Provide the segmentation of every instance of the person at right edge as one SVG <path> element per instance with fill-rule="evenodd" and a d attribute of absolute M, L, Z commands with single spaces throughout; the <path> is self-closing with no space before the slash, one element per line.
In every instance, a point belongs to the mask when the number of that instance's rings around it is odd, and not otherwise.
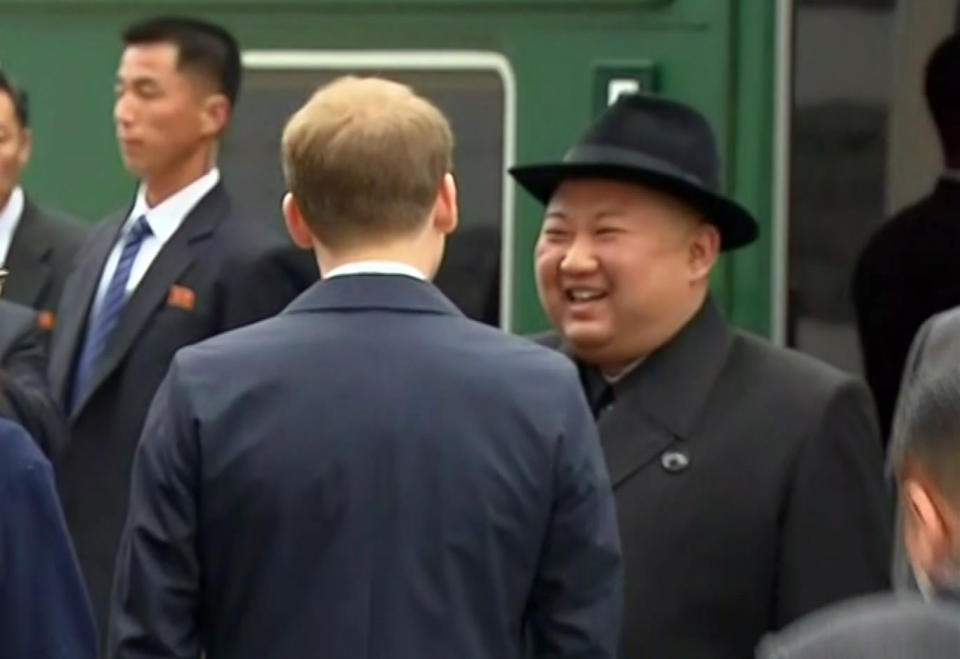
<path fill-rule="evenodd" d="M 852 282 L 852 293 L 866 377 L 875 398 L 884 442 L 890 441 L 894 424 L 896 404 L 911 343 L 924 322 L 936 314 L 960 305 L 960 259 L 957 255 L 960 236 L 960 87 L 960 34 L 954 33 L 937 46 L 927 63 L 924 88 L 928 108 L 937 130 L 944 157 L 944 168 L 931 192 L 884 223 L 870 238 L 857 261 Z"/>
<path fill-rule="evenodd" d="M 512 168 L 514 179 L 547 207 L 534 257 L 539 298 L 557 332 L 540 340 L 566 352 L 576 363 L 595 414 L 615 494 L 625 567 L 625 604 L 620 656 L 627 659 L 736 658 L 750 657 L 761 636 L 833 601 L 889 587 L 890 499 L 884 485 L 881 443 L 869 393 L 861 382 L 811 358 L 731 328 L 707 287 L 720 251 L 743 247 L 756 240 L 759 227 L 749 212 L 718 192 L 720 162 L 713 134 L 704 116 L 688 106 L 663 98 L 634 94 L 622 96 L 596 120 L 561 162 Z"/>

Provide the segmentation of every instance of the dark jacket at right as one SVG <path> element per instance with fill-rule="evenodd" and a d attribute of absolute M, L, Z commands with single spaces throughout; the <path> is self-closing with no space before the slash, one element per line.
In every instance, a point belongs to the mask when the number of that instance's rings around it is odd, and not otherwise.
<path fill-rule="evenodd" d="M 943 178 L 930 195 L 900 212 L 881 227 L 869 241 L 857 264 L 853 281 L 853 295 L 867 380 L 873 392 L 884 438 L 889 437 L 895 405 L 905 363 L 912 340 L 923 323 L 935 314 L 960 304 L 960 182 Z"/>
<path fill-rule="evenodd" d="M 869 394 L 861 382 L 809 357 L 732 330 L 717 307 L 709 300 L 681 332 L 614 385 L 614 403 L 599 411 L 598 428 L 617 502 L 625 575 L 625 595 L 620 659 L 742 659 L 750 656 L 761 636 L 829 603 L 888 587 L 889 498 L 884 487 L 882 453 Z M 578 364 L 591 401 L 598 375 L 591 366 Z"/>

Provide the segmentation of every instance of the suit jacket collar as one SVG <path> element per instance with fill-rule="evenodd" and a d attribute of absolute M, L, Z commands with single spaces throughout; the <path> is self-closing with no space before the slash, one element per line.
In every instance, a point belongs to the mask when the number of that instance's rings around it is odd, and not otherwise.
<path fill-rule="evenodd" d="M 659 456 L 666 457 L 668 452 L 675 452 L 689 460 L 689 450 L 681 444 L 689 437 L 728 356 L 734 336 L 722 314 L 710 298 L 673 339 L 649 356 L 630 373 L 614 385 L 614 406 L 598 418 L 598 427 L 612 484 L 616 488 Z M 592 388 L 604 382 L 597 369 L 576 359 L 567 345 L 560 347 L 577 362 L 589 398 Z M 540 339 L 541 344 L 550 345 L 550 339 Z"/>
<path fill-rule="evenodd" d="M 8 356 L 8 352 L 20 339 L 28 334 L 37 327 L 36 314 L 33 309 L 5 300 L 0 299 L 0 366 L 4 363 Z"/>
<path fill-rule="evenodd" d="M 212 235 L 220 221 L 230 213 L 230 202 L 222 183 L 218 183 L 191 211 L 169 241 L 163 246 L 144 277 L 127 301 L 119 321 L 86 394 L 74 407 L 71 416 L 75 418 L 101 385 L 117 367 L 131 348 L 151 316 L 167 299 L 171 286 L 196 257 L 195 246 Z M 82 306 L 70 320 L 72 326 L 64 328 L 73 343 L 70 347 L 71 365 L 76 362 L 90 311 L 105 263 L 129 214 L 129 210 L 110 219 L 107 230 L 111 239 L 99 241 L 76 273 L 83 282 L 78 296 Z M 61 400 L 65 399 L 65 389 L 60 389 Z"/>
<path fill-rule="evenodd" d="M 6 267 L 11 273 L 10 279 L 5 286 L 5 295 L 19 299 L 35 301 L 52 273 L 52 266 L 49 261 L 53 251 L 54 245 L 48 232 L 40 225 L 39 212 L 29 197 L 25 197 L 23 210 L 7 256 Z"/>
<path fill-rule="evenodd" d="M 289 305 L 283 313 L 297 313 L 321 311 L 388 310 L 462 316 L 462 312 L 431 283 L 402 275 L 358 274 L 340 276 L 316 282 Z"/>
<path fill-rule="evenodd" d="M 681 439 L 688 437 L 727 357 L 733 336 L 723 315 L 712 300 L 708 299 L 693 317 L 672 340 L 656 351 L 613 387 L 617 400 L 629 401 L 630 406 L 642 411 L 643 415 Z"/>

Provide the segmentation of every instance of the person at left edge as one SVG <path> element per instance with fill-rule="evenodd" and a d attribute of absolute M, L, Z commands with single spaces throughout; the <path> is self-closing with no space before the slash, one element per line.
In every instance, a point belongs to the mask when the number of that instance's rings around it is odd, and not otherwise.
<path fill-rule="evenodd" d="M 32 147 L 28 93 L 0 70 L 0 266 L 8 271 L 2 294 L 4 299 L 37 309 L 42 328 L 48 330 L 55 324 L 54 313 L 77 250 L 87 233 L 87 227 L 70 217 L 38 206 L 23 189 L 20 179 L 30 159 Z"/>
<path fill-rule="evenodd" d="M 54 461 L 65 445 L 68 434 L 62 412 L 52 396 L 46 378 L 45 331 L 40 327 L 37 312 L 30 308 L 0 298 L 0 417 L 16 421 L 27 430 L 48 458 Z M 2 286 L 4 270 L 0 270 L 0 286 Z"/>
<path fill-rule="evenodd" d="M 6 419 L 0 419 L 0 522 L 0 659 L 95 659 L 97 651 L 96 635 L 89 602 L 57 497 L 51 466 L 22 427 Z M 6 384 L 0 372 L 0 390 Z"/>
<path fill-rule="evenodd" d="M 151 400 L 178 349 L 224 331 L 276 314 L 308 284 L 291 275 L 292 244 L 276 240 L 279 232 L 245 217 L 231 203 L 217 167 L 218 140 L 227 128 L 240 87 L 241 67 L 237 40 L 220 26 L 189 18 L 161 17 L 135 23 L 123 33 L 124 48 L 117 73 L 114 121 L 124 166 L 141 181 L 133 205 L 106 219 L 91 234 L 65 287 L 52 342 L 49 369 L 51 386 L 67 413 L 72 437 L 56 469 L 66 515 L 101 630 L 105 628 L 115 553 L 123 522 L 133 452 Z"/>

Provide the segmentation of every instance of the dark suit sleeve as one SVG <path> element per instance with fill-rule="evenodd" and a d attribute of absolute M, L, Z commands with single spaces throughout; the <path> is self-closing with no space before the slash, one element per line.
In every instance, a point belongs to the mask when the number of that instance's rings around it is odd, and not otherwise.
<path fill-rule="evenodd" d="M 619 539 L 613 494 L 593 420 L 575 376 L 571 373 L 565 409 L 568 414 L 558 446 L 555 461 L 555 495 L 552 513 L 532 594 L 528 616 L 532 630 L 533 657 L 542 658 L 612 659 L 616 654 L 622 607 L 622 574 Z"/>
<path fill-rule="evenodd" d="M 2 487 L 0 530 L 0 642 L 4 656 L 37 659 L 93 659 L 96 655 L 96 635 L 91 607 L 57 496 L 49 462 L 31 464 Z"/>
<path fill-rule="evenodd" d="M 54 460 L 66 444 L 67 436 L 66 421 L 50 390 L 46 378 L 46 358 L 44 337 L 38 327 L 20 337 L 4 357 L 0 377 L 0 415 L 5 415 L 22 424 L 38 442 L 46 455 Z"/>
<path fill-rule="evenodd" d="M 319 278 L 317 267 L 312 255 L 291 245 L 268 248 L 248 260 L 236 263 L 226 272 L 224 304 L 221 315 L 221 332 L 233 329 L 274 316 L 281 311 L 296 297 Z"/>
<path fill-rule="evenodd" d="M 855 380 L 846 380 L 831 396 L 817 428 L 806 440 L 798 457 L 791 489 L 783 512 L 777 594 L 777 626 L 782 626 L 806 613 L 830 603 L 860 594 L 883 590 L 889 587 L 888 569 L 890 550 L 890 500 L 883 478 L 883 455 L 869 395 L 864 386 Z"/>
<path fill-rule="evenodd" d="M 185 403 L 178 403 L 178 370 L 176 360 L 152 403 L 134 460 L 127 520 L 117 557 L 107 645 L 110 658 L 164 657 L 170 659 L 195 659 L 200 656 L 198 621 L 200 590 L 200 569 L 197 548 L 197 528 L 196 495 L 199 463 L 198 448 Z"/>

